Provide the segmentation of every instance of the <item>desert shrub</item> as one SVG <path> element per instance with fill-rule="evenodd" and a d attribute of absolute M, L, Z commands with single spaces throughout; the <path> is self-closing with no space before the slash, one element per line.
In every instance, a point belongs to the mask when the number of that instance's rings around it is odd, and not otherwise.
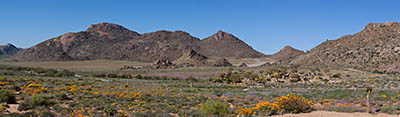
<path fill-rule="evenodd" d="M 205 114 L 210 115 L 214 115 L 221 116 L 221 117 L 229 114 L 230 113 L 230 109 L 228 103 L 220 101 L 214 100 L 210 100 L 201 105 L 200 110 L 202 112 Z"/>
<path fill-rule="evenodd" d="M 50 100 L 50 97 L 42 94 L 38 94 L 40 95 L 35 95 L 31 97 L 27 98 L 25 98 L 24 102 L 19 104 L 18 110 L 26 110 L 33 109 L 39 107 L 48 107 L 54 105 L 55 103 L 54 101 Z"/>
<path fill-rule="evenodd" d="M 323 69 L 324 73 L 329 73 L 330 71 L 330 69 L 329 68 L 325 68 Z"/>
<path fill-rule="evenodd" d="M 275 103 L 272 103 L 267 101 L 265 102 L 259 102 L 255 107 L 251 108 L 239 108 L 237 111 L 237 112 L 239 116 L 243 116 L 250 117 L 255 115 L 258 116 L 269 116 L 273 115 L 278 114 L 281 109 L 279 105 Z"/>
<path fill-rule="evenodd" d="M 240 75 L 238 74 L 234 74 L 230 77 L 229 81 L 231 81 L 233 83 L 240 83 L 241 82 Z"/>
<path fill-rule="evenodd" d="M 339 73 L 334 74 L 332 77 L 335 78 L 340 78 L 341 76 L 341 74 Z"/>
<path fill-rule="evenodd" d="M 290 94 L 288 94 L 288 95 L 275 98 L 275 102 L 268 102 L 270 101 L 263 102 L 259 102 L 255 107 L 249 108 L 239 108 L 236 113 L 240 116 L 244 116 L 248 117 L 255 116 L 269 116 L 281 113 L 299 113 L 310 112 L 314 109 L 312 108 L 313 102 L 306 99 L 305 98 Z"/>
<path fill-rule="evenodd" d="M 57 95 L 56 93 L 56 98 L 60 100 L 72 100 L 65 94 L 67 93 L 58 93 Z"/>
<path fill-rule="evenodd" d="M 49 111 L 45 111 L 40 113 L 40 117 L 55 117 L 55 114 Z"/>
<path fill-rule="evenodd" d="M 0 102 L 5 102 L 10 104 L 11 103 L 15 103 L 16 99 L 16 98 L 13 92 L 9 90 L 5 89 L 0 89 Z"/>
<path fill-rule="evenodd" d="M 135 78 L 138 79 L 143 79 L 143 76 L 141 75 L 136 75 Z"/>
<path fill-rule="evenodd" d="M 282 111 L 284 111 L 286 113 L 303 113 L 310 112 L 314 109 L 312 108 L 313 102 L 311 101 L 309 101 L 303 97 L 296 96 L 296 95 L 289 94 L 286 96 L 282 96 L 278 98 L 276 98 L 276 102 L 279 107 L 281 107 Z"/>
<path fill-rule="evenodd" d="M 107 104 L 107 106 L 106 104 L 103 110 L 108 116 L 114 116 L 117 112 L 116 106 L 115 106 L 111 104 Z"/>
<path fill-rule="evenodd" d="M 91 76 L 95 77 L 106 77 L 108 75 L 104 74 L 95 74 Z"/>
<path fill-rule="evenodd" d="M 56 76 L 54 75 L 58 72 L 55 70 L 48 70 L 44 73 L 46 77 L 47 76 Z"/>
<path fill-rule="evenodd" d="M 108 74 L 107 77 L 110 78 L 118 78 L 118 75 L 116 74 Z"/>
<path fill-rule="evenodd" d="M 198 82 L 198 79 L 194 78 L 193 76 L 189 76 L 186 80 L 186 81 L 191 82 Z"/>
<path fill-rule="evenodd" d="M 225 77 L 225 73 L 220 73 L 218 74 L 219 78 L 224 78 Z"/>
<path fill-rule="evenodd" d="M 63 71 L 58 71 L 55 75 L 58 77 L 70 77 L 75 75 L 75 73 L 67 70 L 61 70 Z"/>
<path fill-rule="evenodd" d="M 394 114 L 400 114 L 400 105 L 393 106 L 391 105 L 385 105 L 387 106 L 383 106 L 381 109 L 382 114 L 383 113 Z"/>

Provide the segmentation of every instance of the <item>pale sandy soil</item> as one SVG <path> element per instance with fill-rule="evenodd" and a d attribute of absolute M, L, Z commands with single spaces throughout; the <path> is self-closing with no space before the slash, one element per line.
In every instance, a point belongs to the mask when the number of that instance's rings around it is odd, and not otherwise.
<path fill-rule="evenodd" d="M 346 113 L 338 112 L 320 111 L 314 111 L 310 113 L 292 114 L 288 114 L 273 116 L 276 117 L 400 117 L 400 115 L 393 115 L 385 114 L 379 113 L 381 114 L 376 114 L 358 113 Z"/>

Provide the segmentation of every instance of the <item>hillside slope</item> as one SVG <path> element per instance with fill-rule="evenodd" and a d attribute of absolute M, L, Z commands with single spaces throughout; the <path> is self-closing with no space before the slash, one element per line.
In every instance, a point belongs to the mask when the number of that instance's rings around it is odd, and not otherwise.
<path fill-rule="evenodd" d="M 349 67 L 367 70 L 390 71 L 400 72 L 400 23 L 392 22 L 387 23 L 371 23 L 366 26 L 363 30 L 355 34 L 351 35 L 346 35 L 336 40 L 331 40 L 324 42 L 316 47 L 312 49 L 304 55 L 300 56 L 291 63 L 296 64 L 319 65 L 338 66 Z"/>

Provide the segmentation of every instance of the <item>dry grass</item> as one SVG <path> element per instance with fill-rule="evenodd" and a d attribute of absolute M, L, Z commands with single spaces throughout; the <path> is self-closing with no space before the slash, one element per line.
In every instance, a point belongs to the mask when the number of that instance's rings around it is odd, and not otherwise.
<path fill-rule="evenodd" d="M 248 66 L 253 67 L 261 65 L 267 62 L 274 62 L 274 60 L 270 58 L 240 58 L 242 59 L 236 58 L 226 58 L 229 62 L 235 66 L 238 66 L 243 63 L 246 63 Z M 211 60 L 215 60 L 219 58 L 216 57 L 212 57 L 214 58 L 211 58 Z"/>
<path fill-rule="evenodd" d="M 130 61 L 125 61 L 105 60 L 88 60 L 86 61 L 76 61 L 56 62 L 6 62 L 4 61 L 0 62 L 0 64 L 5 65 L 19 66 L 28 67 L 37 67 L 46 68 L 61 69 L 65 69 L 75 71 L 113 71 L 117 70 L 121 68 L 125 65 L 134 66 L 141 66 L 148 65 L 151 63 L 146 63 Z"/>

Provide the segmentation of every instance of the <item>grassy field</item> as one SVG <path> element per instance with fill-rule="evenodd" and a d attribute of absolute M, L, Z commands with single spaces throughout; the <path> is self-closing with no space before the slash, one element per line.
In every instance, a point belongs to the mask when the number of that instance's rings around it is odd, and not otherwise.
<path fill-rule="evenodd" d="M 330 111 L 351 113 L 356 112 L 366 113 L 368 109 L 371 114 L 384 113 L 395 115 L 400 114 L 400 77 L 395 74 L 379 74 L 347 68 L 303 67 L 260 67 L 250 68 L 228 67 L 224 68 L 206 67 L 199 67 L 179 69 L 141 69 L 119 70 L 122 65 L 148 65 L 148 63 L 143 63 L 124 61 L 116 61 L 99 60 L 95 61 L 51 62 L 36 63 L 32 62 L 2 62 L 0 66 L 0 98 L 1 102 L 0 113 L 7 116 L 91 116 L 197 116 L 219 115 L 224 116 L 251 116 L 255 115 L 260 116 L 279 115 L 291 113 L 300 113 L 316 111 Z M 367 93 L 368 86 L 372 87 L 372 93 Z"/>

